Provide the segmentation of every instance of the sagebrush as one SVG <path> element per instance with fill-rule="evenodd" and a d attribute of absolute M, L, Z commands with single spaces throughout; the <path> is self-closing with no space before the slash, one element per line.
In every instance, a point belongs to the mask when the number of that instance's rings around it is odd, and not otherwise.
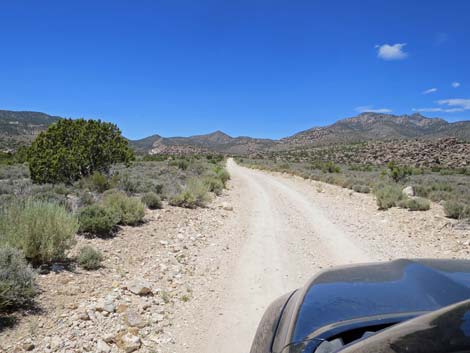
<path fill-rule="evenodd" d="M 106 207 L 115 212 L 119 215 L 119 219 L 118 223 L 124 225 L 136 225 L 142 222 L 145 215 L 145 206 L 138 197 L 128 197 L 125 193 L 117 191 L 113 191 L 105 194 L 104 196 L 102 204 Z"/>
<path fill-rule="evenodd" d="M 98 204 L 95 204 L 82 208 L 79 213 L 78 218 L 80 226 L 80 233 L 88 233 L 96 235 L 105 236 L 110 235 L 120 221 L 120 215 L 118 211 L 114 208 L 108 207 Z"/>
<path fill-rule="evenodd" d="M 10 309 L 22 307 L 30 305 L 32 302 L 34 297 L 37 293 L 35 282 L 35 274 L 31 267 L 27 264 L 23 254 L 18 250 L 9 246 L 0 246 L 0 313 Z"/>
<path fill-rule="evenodd" d="M 141 197 L 141 201 L 150 209 L 158 209 L 162 208 L 162 202 L 159 196 L 154 192 L 147 192 Z"/>
<path fill-rule="evenodd" d="M 81 248 L 78 255 L 77 260 L 80 266 L 86 270 L 95 270 L 100 268 L 103 258 L 101 252 L 88 245 Z"/>
<path fill-rule="evenodd" d="M 75 241 L 74 237 L 79 228 L 78 220 L 74 215 L 66 210 L 63 206 L 53 203 L 27 200 L 23 202 L 12 203 L 4 207 L 0 212 L 0 245 L 8 245 L 17 248 L 22 251 L 27 259 L 34 264 L 48 263 L 53 261 L 62 260 L 66 257 L 67 251 L 71 248 Z"/>

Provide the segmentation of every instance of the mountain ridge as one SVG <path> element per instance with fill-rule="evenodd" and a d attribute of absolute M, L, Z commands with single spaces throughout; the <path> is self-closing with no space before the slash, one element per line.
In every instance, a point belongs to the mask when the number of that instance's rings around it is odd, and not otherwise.
<path fill-rule="evenodd" d="M 307 129 L 287 137 L 277 140 L 265 138 L 254 138 L 246 136 L 233 137 L 223 131 L 217 130 L 207 134 L 202 134 L 186 137 L 180 136 L 166 137 L 156 134 L 137 140 L 128 140 L 137 153 L 146 154 L 168 153 L 173 154 L 200 153 L 249 154 L 261 152 L 276 151 L 313 146 L 354 143 L 355 142 L 394 139 L 433 139 L 449 137 L 455 138 L 465 141 L 470 141 L 470 121 L 466 120 L 455 122 L 449 122 L 440 118 L 429 118 L 417 113 L 409 115 L 405 114 L 401 115 L 366 112 L 358 115 L 339 120 L 329 125 Z M 0 150 L 14 149 L 20 145 L 30 143 L 38 133 L 46 129 L 52 123 L 61 118 L 38 112 L 20 112 L 0 110 Z"/>
<path fill-rule="evenodd" d="M 463 121 L 450 123 L 443 119 L 439 118 L 429 118 L 417 113 L 410 115 L 400 115 L 366 112 L 355 116 L 339 120 L 332 124 L 322 127 L 308 129 L 280 140 L 281 144 L 290 146 L 331 144 L 340 143 L 349 143 L 372 140 L 378 140 L 402 138 L 427 138 L 454 137 L 466 140 L 470 140 L 470 121 Z"/>

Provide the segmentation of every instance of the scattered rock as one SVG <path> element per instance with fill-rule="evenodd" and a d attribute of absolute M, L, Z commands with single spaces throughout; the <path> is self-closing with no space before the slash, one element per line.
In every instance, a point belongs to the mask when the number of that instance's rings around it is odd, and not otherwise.
<path fill-rule="evenodd" d="M 121 334 L 117 336 L 116 342 L 118 347 L 125 351 L 126 353 L 130 353 L 135 351 L 140 348 L 141 344 L 141 341 L 139 337 L 130 333 L 124 333 L 126 334 Z"/>
<path fill-rule="evenodd" d="M 144 280 L 133 280 L 127 284 L 127 289 L 134 294 L 139 295 L 147 295 L 152 294 L 151 286 L 149 282 Z"/>
<path fill-rule="evenodd" d="M 128 310 L 125 316 L 125 320 L 128 325 L 132 327 L 136 327 L 141 328 L 145 327 L 147 324 L 139 313 L 133 310 Z"/>
<path fill-rule="evenodd" d="M 403 194 L 409 197 L 414 197 L 415 195 L 415 191 L 413 187 L 412 186 L 409 186 L 405 187 L 402 191 Z"/>
<path fill-rule="evenodd" d="M 96 347 L 96 352 L 99 353 L 108 353 L 111 351 L 111 347 L 103 340 L 98 340 Z"/>
<path fill-rule="evenodd" d="M 111 313 L 115 312 L 116 308 L 115 304 L 113 303 L 112 298 L 105 298 L 107 299 L 98 302 L 95 309 L 100 312 L 106 312 Z"/>
<path fill-rule="evenodd" d="M 50 340 L 50 348 L 53 350 L 58 350 L 64 347 L 64 343 L 61 337 L 57 336 L 53 336 Z"/>
<path fill-rule="evenodd" d="M 119 304 L 116 309 L 116 312 L 119 313 L 123 313 L 128 310 L 128 305 L 126 304 Z"/>
<path fill-rule="evenodd" d="M 223 209 L 227 211 L 233 211 L 233 206 L 230 204 L 226 202 L 223 202 L 221 206 L 222 208 Z"/>
<path fill-rule="evenodd" d="M 88 320 L 90 320 L 89 314 L 88 314 L 87 310 L 83 309 L 81 309 L 77 314 L 77 319 L 85 321 Z"/>
<path fill-rule="evenodd" d="M 22 347 L 25 351 L 30 351 L 34 349 L 35 348 L 35 344 L 29 339 L 28 339 L 23 342 Z"/>

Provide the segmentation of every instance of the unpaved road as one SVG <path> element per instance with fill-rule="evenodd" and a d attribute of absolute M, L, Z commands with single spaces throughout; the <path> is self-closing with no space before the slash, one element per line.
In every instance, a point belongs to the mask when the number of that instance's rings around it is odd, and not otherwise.
<path fill-rule="evenodd" d="M 230 159 L 227 166 L 232 178 L 229 202 L 235 207 L 225 224 L 219 231 L 217 244 L 203 253 L 201 261 L 210 261 L 213 271 L 201 282 L 191 307 L 178 314 L 185 317 L 185 324 L 177 335 L 178 351 L 184 352 L 231 353 L 248 353 L 258 323 L 265 309 L 273 299 L 304 284 L 312 275 L 322 269 L 337 265 L 374 261 L 382 261 L 400 257 L 428 257 L 432 256 L 449 257 L 449 252 L 439 251 L 439 234 L 435 225 L 444 227 L 449 224 L 434 206 L 430 213 L 411 214 L 401 209 L 387 213 L 377 211 L 371 195 L 356 194 L 339 188 L 294 177 L 254 170 L 239 166 Z M 428 238 L 424 242 L 421 235 L 425 233 Z M 428 240 L 437 238 L 435 243 Z"/>
<path fill-rule="evenodd" d="M 205 352 L 248 352 L 251 341 L 262 311 L 273 299 L 303 284 L 317 266 L 344 263 L 363 262 L 370 259 L 352 239 L 326 217 L 320 208 L 307 196 L 267 174 L 238 166 L 231 159 L 228 163 L 228 168 L 235 183 L 245 200 L 240 203 L 241 220 L 238 224 L 238 234 L 245 233 L 244 242 L 229 276 L 231 283 L 223 307 L 223 314 L 216 319 L 211 329 L 216 334 L 209 339 Z"/>

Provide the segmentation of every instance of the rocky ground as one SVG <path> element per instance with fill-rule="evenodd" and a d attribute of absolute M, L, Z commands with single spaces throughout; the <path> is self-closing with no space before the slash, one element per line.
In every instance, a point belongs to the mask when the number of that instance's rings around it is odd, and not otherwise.
<path fill-rule="evenodd" d="M 81 270 L 69 271 L 57 266 L 56 271 L 37 277 L 41 292 L 37 301 L 38 312 L 21 313 L 15 325 L 0 330 L 0 352 L 94 352 L 98 353 L 117 352 L 172 352 L 174 345 L 173 325 L 179 320 L 174 315 L 175 306 L 186 306 L 194 296 L 191 278 L 202 274 L 196 264 L 199 253 L 213 241 L 214 232 L 222 223 L 229 211 L 222 209 L 224 196 L 205 209 L 191 210 L 167 206 L 162 210 L 149 211 L 143 225 L 139 227 L 123 227 L 116 237 L 111 239 L 79 239 L 76 249 L 88 243 L 101 250 L 105 258 L 102 269 L 94 272 Z"/>
<path fill-rule="evenodd" d="M 470 227 L 466 224 L 445 218 L 441 206 L 434 204 L 427 212 L 411 212 L 397 208 L 378 212 L 373 195 L 360 194 L 335 186 L 284 174 L 263 172 L 240 167 L 230 160 L 229 167 L 232 177 L 228 190 L 207 208 L 191 210 L 166 206 L 163 210 L 148 211 L 145 224 L 139 227 L 123 227 L 113 239 L 78 239 L 77 248 L 89 243 L 103 252 L 105 260 L 100 270 L 92 272 L 82 270 L 70 271 L 57 267 L 57 271 L 38 276 L 41 292 L 37 301 L 38 311 L 18 314 L 17 323 L 0 328 L 0 352 L 135 352 L 142 353 L 225 352 L 236 353 L 248 351 L 252 336 L 264 309 L 275 297 L 301 285 L 317 271 L 334 265 L 362 261 L 382 261 L 402 257 L 429 257 L 470 258 Z"/>

